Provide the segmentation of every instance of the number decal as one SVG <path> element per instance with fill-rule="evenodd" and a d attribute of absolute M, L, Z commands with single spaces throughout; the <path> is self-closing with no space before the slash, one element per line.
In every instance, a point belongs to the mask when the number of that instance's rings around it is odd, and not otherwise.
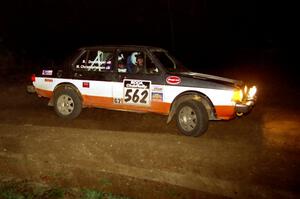
<path fill-rule="evenodd" d="M 122 103 L 122 99 L 120 98 L 114 98 L 113 100 L 114 104 L 121 104 Z"/>
<path fill-rule="evenodd" d="M 123 83 L 124 83 L 124 103 L 127 104 L 137 105 L 148 106 L 150 105 L 150 99 L 149 95 L 151 82 L 149 81 L 137 80 L 133 80 L 125 79 Z"/>
<path fill-rule="evenodd" d="M 136 89 L 133 95 L 132 101 L 135 103 L 138 103 L 139 99 L 139 94 L 138 96 L 139 89 Z"/>
<path fill-rule="evenodd" d="M 144 91 L 140 94 L 143 96 L 140 102 L 143 103 L 147 103 L 146 99 L 148 96 L 148 92 L 146 91 Z"/>
<path fill-rule="evenodd" d="M 130 93 L 132 92 L 132 89 L 127 89 L 125 95 L 125 99 L 124 97 L 125 102 L 126 102 L 130 101 L 132 97 L 131 97 Z"/>

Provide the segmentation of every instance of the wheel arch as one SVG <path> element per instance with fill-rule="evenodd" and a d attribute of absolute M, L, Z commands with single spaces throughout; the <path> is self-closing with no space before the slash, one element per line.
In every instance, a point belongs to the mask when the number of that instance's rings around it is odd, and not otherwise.
<path fill-rule="evenodd" d="M 176 96 L 171 105 L 169 114 L 167 122 L 168 123 L 171 121 L 176 112 L 177 107 L 183 102 L 190 100 L 194 100 L 203 103 L 203 104 L 206 109 L 210 120 L 212 120 L 216 118 L 216 115 L 214 106 L 212 102 L 206 95 L 201 92 L 197 91 L 186 91 Z"/>
<path fill-rule="evenodd" d="M 73 84 L 68 82 L 62 82 L 55 86 L 54 91 L 53 89 L 53 94 L 48 103 L 48 106 L 54 106 L 54 96 L 56 91 L 60 89 L 71 89 L 75 91 L 78 95 L 80 98 L 82 102 L 83 99 L 81 93 L 77 87 Z"/>

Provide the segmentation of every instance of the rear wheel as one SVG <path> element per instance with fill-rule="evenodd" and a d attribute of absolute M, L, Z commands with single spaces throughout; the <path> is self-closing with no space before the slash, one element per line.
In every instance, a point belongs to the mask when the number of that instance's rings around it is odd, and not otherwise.
<path fill-rule="evenodd" d="M 199 136 L 205 133 L 208 128 L 208 122 L 209 124 L 208 116 L 207 112 L 204 106 L 201 102 L 193 101 L 195 100 L 192 100 L 181 103 L 178 107 L 176 113 L 176 121 L 178 129 L 185 135 L 190 136 Z"/>
<path fill-rule="evenodd" d="M 80 113 L 82 109 L 82 104 L 81 100 L 76 91 L 74 91 L 74 89 L 66 87 L 65 88 L 57 90 L 54 95 L 54 107 L 55 111 L 57 114 L 59 116 L 66 119 L 73 119 L 77 117 Z"/>

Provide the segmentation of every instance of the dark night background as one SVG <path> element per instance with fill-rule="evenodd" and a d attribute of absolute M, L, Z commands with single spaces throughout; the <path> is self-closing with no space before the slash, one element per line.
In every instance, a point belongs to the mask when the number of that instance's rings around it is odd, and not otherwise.
<path fill-rule="evenodd" d="M 279 75 L 295 75 L 297 63 L 297 54 L 293 47 L 297 42 L 297 26 L 296 7 L 283 2 L 269 1 L 258 1 L 184 0 L 121 1 L 81 0 L 13 0 L 1 2 L 0 11 L 0 57 L 2 72 L 11 73 L 17 71 L 30 73 L 32 69 L 47 62 L 60 60 L 73 50 L 82 46 L 109 44 L 135 44 L 156 46 L 165 48 L 170 51 L 189 68 L 199 72 L 211 72 L 215 74 L 225 74 L 229 69 L 244 71 L 250 70 L 259 73 Z"/>
<path fill-rule="evenodd" d="M 258 198 L 296 198 L 299 194 L 299 174 L 300 80 L 297 69 L 299 65 L 299 6 L 287 1 L 269 0 L 105 0 L 1 0 L 0 5 L 0 177 L 0 189 L 3 182 L 17 177 L 17 181 L 31 184 L 30 178 L 54 185 L 56 191 L 59 186 L 78 185 L 78 190 L 94 188 L 137 194 L 137 199 L 145 195 L 149 198 L 163 190 L 168 196 L 159 198 L 190 198 L 179 194 L 183 188 L 195 196 L 206 198 Z M 83 46 L 96 46 L 105 44 L 150 45 L 167 49 L 188 68 L 198 72 L 238 79 L 257 86 L 257 101 L 252 113 L 244 118 L 229 122 L 216 121 L 212 123 L 208 134 L 198 140 L 176 135 L 175 124 L 166 125 L 162 116 L 149 115 L 144 117 L 139 114 L 105 110 L 81 112 L 82 116 L 73 121 L 60 119 L 47 106 L 48 100 L 42 100 L 28 94 L 26 85 L 30 83 L 31 74 L 42 67 L 59 63 L 74 50 Z M 218 109 L 226 115 L 231 108 L 221 104 Z M 23 184 L 18 190 L 28 192 Z M 96 96 L 88 96 L 88 98 L 101 99 Z M 200 116 L 200 123 L 205 120 Z M 195 179 L 189 180 L 192 175 Z M 63 100 L 62 107 L 66 104 Z"/>

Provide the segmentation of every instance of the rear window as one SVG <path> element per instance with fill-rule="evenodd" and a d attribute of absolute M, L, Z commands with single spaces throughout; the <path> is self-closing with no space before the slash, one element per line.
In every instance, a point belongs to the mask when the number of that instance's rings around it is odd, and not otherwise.
<path fill-rule="evenodd" d="M 113 67 L 113 52 L 108 51 L 96 50 L 90 50 L 92 51 L 87 51 L 85 52 L 78 58 L 74 64 L 75 68 L 75 70 L 80 71 L 85 71 L 104 72 L 111 71 L 113 70 L 112 65 Z"/>

